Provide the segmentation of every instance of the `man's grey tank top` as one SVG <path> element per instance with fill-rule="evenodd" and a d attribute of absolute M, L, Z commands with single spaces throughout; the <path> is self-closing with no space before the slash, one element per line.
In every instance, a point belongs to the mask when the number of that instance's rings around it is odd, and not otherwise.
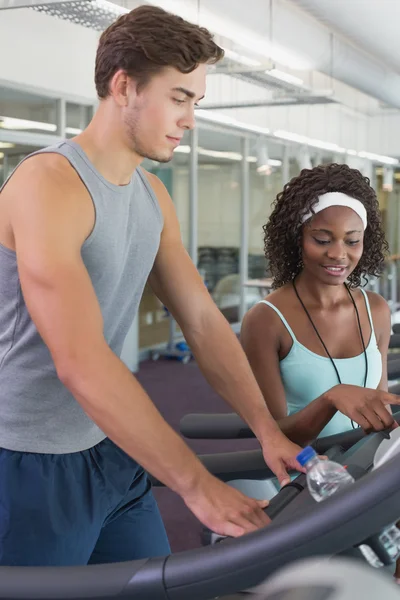
<path fill-rule="evenodd" d="M 21 290 L 15 252 L 0 245 L 0 447 L 12 450 L 41 453 L 67 453 L 85 450 L 102 441 L 106 436 L 87 415 L 58 377 L 49 350 L 42 340 L 27 310 Z M 125 186 L 117 186 L 107 181 L 94 167 L 78 144 L 68 140 L 35 153 L 57 153 L 63 155 L 76 171 L 92 198 L 96 215 L 94 228 L 82 247 L 81 253 L 96 293 L 104 321 L 104 337 L 114 353 L 120 356 L 126 335 L 137 312 L 144 287 L 158 251 L 163 222 L 162 214 L 156 197 L 144 173 L 140 168 L 136 169 L 129 184 Z"/>

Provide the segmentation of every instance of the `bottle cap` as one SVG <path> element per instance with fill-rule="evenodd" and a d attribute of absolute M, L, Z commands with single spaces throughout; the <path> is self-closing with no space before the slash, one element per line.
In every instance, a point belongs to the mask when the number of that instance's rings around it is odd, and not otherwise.
<path fill-rule="evenodd" d="M 307 446 L 297 455 L 297 459 L 301 466 L 303 466 L 311 459 L 317 456 L 316 452 L 315 451 L 311 446 Z"/>

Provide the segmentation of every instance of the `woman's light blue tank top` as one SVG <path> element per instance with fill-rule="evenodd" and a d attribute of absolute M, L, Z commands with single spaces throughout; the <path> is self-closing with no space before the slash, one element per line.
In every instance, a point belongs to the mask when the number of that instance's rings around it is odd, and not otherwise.
<path fill-rule="evenodd" d="M 315 399 L 339 383 L 335 370 L 329 358 L 315 354 L 297 340 L 291 328 L 282 313 L 270 302 L 264 300 L 260 302 L 272 308 L 279 316 L 292 338 L 293 344 L 287 356 L 280 361 L 280 369 L 281 377 L 285 391 L 288 411 L 289 415 L 297 412 L 302 409 Z M 382 359 L 377 344 L 368 298 L 366 292 L 360 288 L 364 296 L 371 327 L 371 336 L 366 350 L 368 362 L 368 373 L 366 387 L 376 389 L 380 382 L 382 375 Z M 363 387 L 365 376 L 365 362 L 364 353 L 351 358 L 333 359 L 340 375 L 342 384 L 350 384 Z M 351 420 L 341 413 L 337 412 L 331 420 L 320 433 L 320 437 L 328 436 L 352 429 Z"/>

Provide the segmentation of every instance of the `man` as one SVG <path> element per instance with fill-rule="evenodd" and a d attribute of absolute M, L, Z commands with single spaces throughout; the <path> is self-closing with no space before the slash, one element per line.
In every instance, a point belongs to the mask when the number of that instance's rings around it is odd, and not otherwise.
<path fill-rule="evenodd" d="M 170 552 L 168 542 L 145 471 L 149 472 L 177 492 L 202 523 L 222 534 L 237 536 L 267 524 L 268 520 L 262 509 L 267 503 L 250 499 L 211 476 L 177 434 L 166 424 L 140 385 L 119 358 L 124 338 L 136 312 L 146 280 L 178 321 L 203 373 L 217 392 L 248 422 L 260 441 L 266 460 L 283 485 L 288 478 L 286 468 L 298 466 L 294 458 L 299 448 L 284 437 L 271 417 L 243 353 L 231 329 L 210 298 L 182 243 L 172 201 L 159 179 L 139 167 L 144 157 L 167 163 L 185 131 L 194 127 L 194 106 L 205 94 L 206 64 L 219 60 L 223 54 L 208 32 L 158 8 L 142 6 L 121 17 L 102 34 L 97 52 L 95 78 L 100 105 L 91 123 L 82 134 L 28 158 L 17 169 L 0 194 L 0 394 L 0 563 L 25 565 L 78 564 L 121 561 Z"/>

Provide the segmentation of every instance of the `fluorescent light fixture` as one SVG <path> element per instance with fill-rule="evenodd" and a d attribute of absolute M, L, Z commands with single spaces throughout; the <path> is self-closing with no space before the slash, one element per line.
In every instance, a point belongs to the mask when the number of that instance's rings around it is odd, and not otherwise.
<path fill-rule="evenodd" d="M 256 60 L 240 54 L 236 52 L 226 48 L 224 48 L 225 56 L 230 59 L 239 63 L 245 66 L 254 67 L 252 66 L 257 67 L 262 66 L 260 62 Z"/>
<path fill-rule="evenodd" d="M 358 153 L 358 156 L 362 158 L 366 158 L 372 161 L 380 162 L 384 164 L 395 165 L 399 164 L 399 160 L 394 158 L 369 152 L 362 151 Z"/>
<path fill-rule="evenodd" d="M 72 135 L 79 135 L 82 131 L 83 130 L 79 128 L 67 127 L 66 126 L 65 132 Z"/>
<path fill-rule="evenodd" d="M 37 130 L 53 132 L 53 133 L 57 131 L 57 126 L 54 124 L 9 117 L 4 117 L 0 116 L 0 128 L 4 129 L 13 130 Z M 79 128 L 67 127 L 65 131 L 69 134 L 76 135 L 83 131 Z M 5 145 L 0 147 L 6 147 Z"/>
<path fill-rule="evenodd" d="M 39 130 L 55 132 L 56 130 L 56 125 L 49 123 L 45 123 L 34 121 L 15 118 L 8 117 L 4 117 L 0 116 L 0 128 L 6 129 L 19 130 L 31 129 L 32 130 Z"/>
<path fill-rule="evenodd" d="M 4 149 L 8 148 L 12 148 L 16 146 L 15 145 L 14 143 L 3 142 L 0 142 L 0 148 Z"/>
<path fill-rule="evenodd" d="M 219 124 L 233 125 L 235 128 L 244 130 L 250 132 L 266 135 L 270 135 L 270 130 L 267 128 L 245 123 L 223 114 L 212 111 L 201 109 L 197 109 L 195 112 L 195 116 L 205 121 L 211 122 Z"/>
<path fill-rule="evenodd" d="M 209 150 L 204 148 L 198 147 L 197 151 L 199 155 L 225 159 L 236 161 L 241 161 L 243 157 L 241 153 L 226 151 Z M 190 154 L 191 149 L 189 145 L 183 145 L 177 147 L 174 151 L 175 153 Z M 276 159 L 269 159 L 267 164 L 271 167 L 276 167 L 281 166 L 282 162 Z M 257 156 L 248 156 L 248 162 L 255 163 L 257 162 Z"/>
<path fill-rule="evenodd" d="M 296 86 L 302 86 L 304 82 L 303 81 L 303 80 L 297 77 L 287 73 L 275 68 L 271 69 L 264 72 L 268 75 L 274 78 L 290 84 L 292 84 Z"/>
<path fill-rule="evenodd" d="M 1 153 L 0 151 L 0 159 L 3 159 L 4 157 L 4 153 Z"/>
<path fill-rule="evenodd" d="M 224 114 L 212 112 L 207 110 L 201 109 L 197 109 L 195 112 L 195 117 L 199 117 L 204 120 L 221 124 L 235 125 L 238 122 L 233 118 Z"/>
<path fill-rule="evenodd" d="M 357 154 L 358 154 L 356 150 L 351 149 L 347 149 L 346 152 L 349 155 L 353 156 L 357 156 Z"/>
<path fill-rule="evenodd" d="M 192 151 L 191 150 L 190 146 L 186 145 L 181 145 L 183 146 L 178 146 L 174 149 L 174 153 L 179 153 L 188 154 Z"/>
<path fill-rule="evenodd" d="M 242 155 L 239 153 L 227 151 L 217 151 L 200 148 L 198 148 L 198 152 L 200 155 L 212 157 L 217 158 L 224 158 L 236 161 L 238 161 L 242 160 Z"/>

